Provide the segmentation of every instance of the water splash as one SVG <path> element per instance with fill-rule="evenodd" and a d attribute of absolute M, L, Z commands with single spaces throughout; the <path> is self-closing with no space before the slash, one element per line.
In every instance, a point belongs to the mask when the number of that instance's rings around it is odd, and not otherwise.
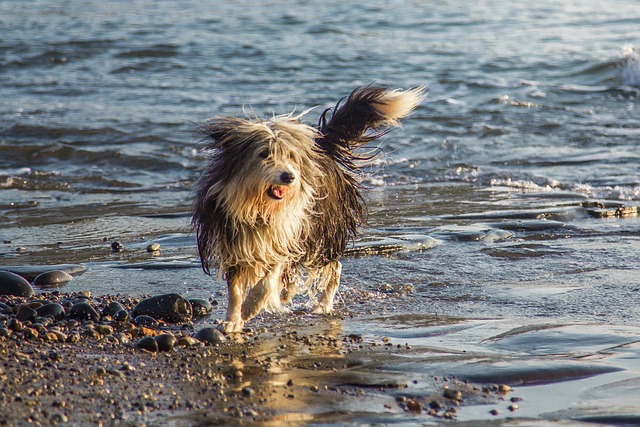
<path fill-rule="evenodd" d="M 625 45 L 622 49 L 623 62 L 622 65 L 622 78 L 624 85 L 635 87 L 640 87 L 640 52 L 630 45 Z"/>

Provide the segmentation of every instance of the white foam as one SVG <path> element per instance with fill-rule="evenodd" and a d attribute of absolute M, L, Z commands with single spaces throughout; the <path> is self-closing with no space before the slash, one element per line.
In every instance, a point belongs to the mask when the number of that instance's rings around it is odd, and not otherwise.
<path fill-rule="evenodd" d="M 623 62 L 622 69 L 622 80 L 624 85 L 631 86 L 640 87 L 640 53 L 632 45 L 625 45 L 622 49 Z"/>

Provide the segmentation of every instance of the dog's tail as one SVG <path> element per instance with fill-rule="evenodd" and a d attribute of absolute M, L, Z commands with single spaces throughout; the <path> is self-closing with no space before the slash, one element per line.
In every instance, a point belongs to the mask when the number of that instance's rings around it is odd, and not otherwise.
<path fill-rule="evenodd" d="M 364 158 L 353 155 L 353 150 L 378 138 L 390 130 L 390 126 L 399 126 L 399 120 L 409 114 L 424 98 L 426 89 L 422 86 L 405 91 L 397 90 L 391 90 L 381 87 L 366 86 L 354 90 L 342 106 L 339 102 L 333 109 L 329 108 L 323 112 L 319 122 L 320 137 L 316 139 L 317 144 L 327 153 L 333 157 L 348 169 L 355 169 L 354 160 Z"/>

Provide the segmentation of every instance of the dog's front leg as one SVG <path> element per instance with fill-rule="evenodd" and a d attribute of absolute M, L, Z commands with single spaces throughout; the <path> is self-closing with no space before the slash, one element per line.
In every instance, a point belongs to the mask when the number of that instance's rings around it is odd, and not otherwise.
<path fill-rule="evenodd" d="M 231 268 L 227 273 L 228 303 L 225 321 L 219 325 L 218 329 L 226 333 L 241 332 L 243 328 L 244 324 L 241 314 L 241 309 L 244 299 L 245 291 L 245 287 L 242 281 L 242 274 L 239 274 L 236 268 Z"/>
<path fill-rule="evenodd" d="M 281 279 L 282 269 L 282 265 L 278 265 L 267 271 L 265 275 L 249 292 L 242 306 L 241 311 L 242 320 L 247 321 L 259 314 L 265 307 L 273 311 L 278 310 L 280 306 L 280 288 L 279 284 Z"/>
<path fill-rule="evenodd" d="M 321 292 L 317 303 L 311 310 L 312 313 L 330 313 L 333 309 L 333 301 L 339 285 L 341 273 L 342 265 L 339 261 L 335 261 L 328 264 L 322 268 L 321 273 L 321 286 L 320 284 Z"/>

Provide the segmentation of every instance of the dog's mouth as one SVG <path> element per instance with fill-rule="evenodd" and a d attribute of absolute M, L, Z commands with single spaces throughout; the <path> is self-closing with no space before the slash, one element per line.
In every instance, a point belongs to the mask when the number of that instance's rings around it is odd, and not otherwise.
<path fill-rule="evenodd" d="M 267 189 L 266 194 L 271 198 L 275 200 L 282 200 L 285 196 L 287 190 L 287 186 L 277 185 L 272 185 Z"/>

